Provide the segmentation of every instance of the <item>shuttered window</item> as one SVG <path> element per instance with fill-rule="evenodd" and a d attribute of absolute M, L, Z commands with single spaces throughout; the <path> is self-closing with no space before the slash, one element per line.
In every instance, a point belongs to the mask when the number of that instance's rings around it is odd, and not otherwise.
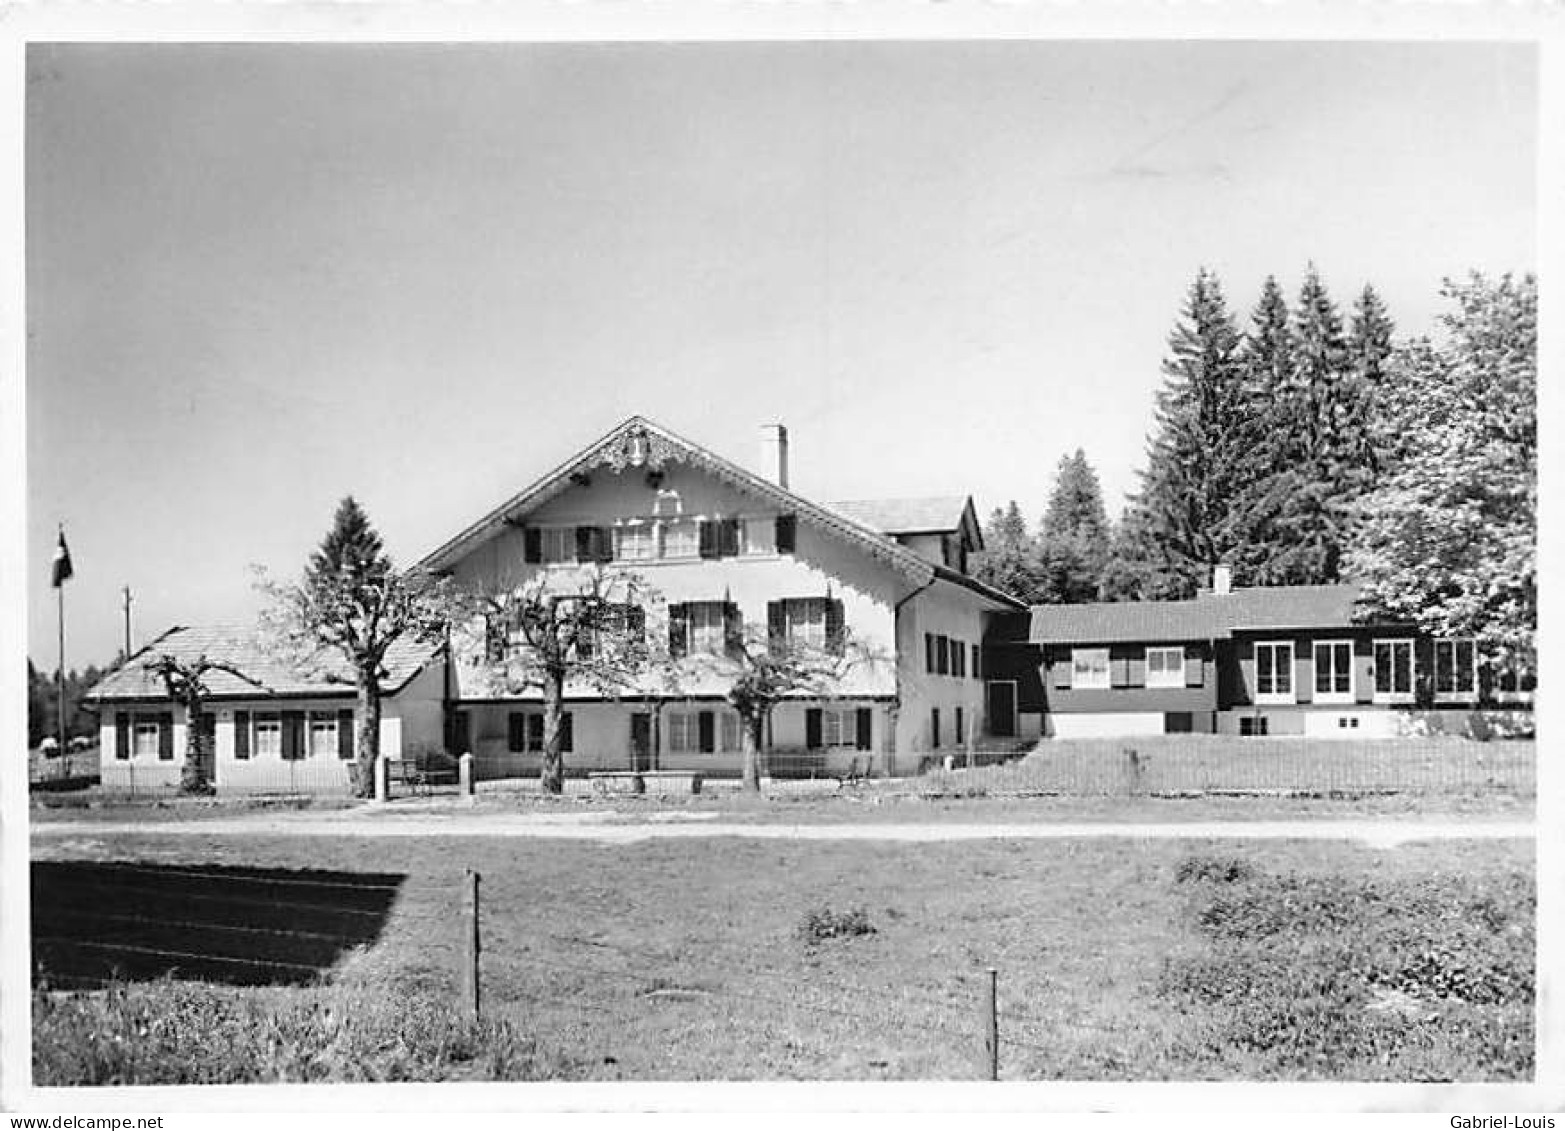
<path fill-rule="evenodd" d="M 248 760 L 250 756 L 251 744 L 250 721 L 252 716 L 246 711 L 235 711 L 234 716 L 234 755 L 237 760 Z"/>

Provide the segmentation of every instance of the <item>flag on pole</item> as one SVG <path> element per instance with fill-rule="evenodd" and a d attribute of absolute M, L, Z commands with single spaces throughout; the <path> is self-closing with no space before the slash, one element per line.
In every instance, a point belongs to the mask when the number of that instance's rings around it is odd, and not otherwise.
<path fill-rule="evenodd" d="M 64 581 L 73 576 L 73 569 L 69 551 L 67 546 L 62 527 L 59 532 L 57 548 L 52 563 L 52 587 L 58 588 L 62 586 Z"/>

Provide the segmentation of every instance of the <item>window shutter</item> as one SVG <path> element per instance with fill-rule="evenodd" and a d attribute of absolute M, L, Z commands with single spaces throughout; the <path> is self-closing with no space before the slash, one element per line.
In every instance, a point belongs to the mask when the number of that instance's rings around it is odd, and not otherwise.
<path fill-rule="evenodd" d="M 807 708 L 805 717 L 806 745 L 807 749 L 819 749 L 822 744 L 822 711 L 818 708 Z"/>
<path fill-rule="evenodd" d="M 710 753 L 715 751 L 715 716 L 713 711 L 701 711 L 698 715 L 698 727 L 699 751 L 703 753 Z"/>
<path fill-rule="evenodd" d="M 931 747 L 937 749 L 941 746 L 940 723 L 940 712 L 939 708 L 931 708 Z"/>
<path fill-rule="evenodd" d="M 982 677 L 981 666 L 981 652 L 980 647 L 977 643 L 971 644 L 971 653 L 970 676 L 976 679 Z"/>
<path fill-rule="evenodd" d="M 698 524 L 698 536 L 699 556 L 704 559 L 709 559 L 718 557 L 720 553 L 718 524 L 710 520 L 701 520 Z"/>
<path fill-rule="evenodd" d="M 523 749 L 534 752 L 542 751 L 544 744 L 544 716 L 540 713 L 532 713 L 524 716 L 525 722 L 525 731 Z"/>
<path fill-rule="evenodd" d="M 1130 684 L 1129 661 L 1127 657 L 1113 657 L 1110 661 L 1111 687 L 1126 687 Z"/>
<path fill-rule="evenodd" d="M 837 598 L 826 599 L 824 614 L 827 649 L 832 655 L 842 655 L 844 648 L 844 617 L 843 602 Z"/>
<path fill-rule="evenodd" d="M 595 528 L 590 526 L 576 526 L 574 533 L 576 556 L 578 562 L 588 562 L 594 560 L 594 549 L 593 545 Z"/>
<path fill-rule="evenodd" d="M 534 527 L 524 528 L 523 537 L 523 555 L 525 563 L 540 563 L 542 559 L 542 531 Z"/>
<path fill-rule="evenodd" d="M 625 625 L 628 639 L 630 643 L 639 645 L 645 641 L 645 609 L 638 605 L 631 605 L 626 608 Z"/>
<path fill-rule="evenodd" d="M 720 556 L 737 556 L 739 552 L 739 538 L 740 524 L 738 519 L 723 519 L 719 526 L 718 533 L 718 551 Z"/>
<path fill-rule="evenodd" d="M 1147 664 L 1144 652 L 1140 656 L 1134 655 L 1127 658 L 1127 685 L 1138 688 L 1146 686 L 1146 676 Z"/>
<path fill-rule="evenodd" d="M 936 670 L 936 651 L 935 638 L 934 634 L 925 632 L 925 637 L 926 659 L 926 672 L 933 674 Z"/>
<path fill-rule="evenodd" d="M 785 608 L 783 601 L 768 601 L 767 612 L 768 634 L 768 641 L 770 649 L 774 651 L 780 649 L 786 638 L 786 631 Z"/>
<path fill-rule="evenodd" d="M 775 521 L 775 532 L 776 548 L 779 553 L 794 553 L 796 548 L 797 520 L 795 515 L 791 514 L 778 515 Z"/>
<path fill-rule="evenodd" d="M 525 724 L 526 716 L 520 712 L 510 712 L 507 717 L 508 729 L 508 737 L 507 746 L 509 752 L 522 752 L 526 749 L 525 736 Z"/>
<path fill-rule="evenodd" d="M 1187 687 L 1201 687 L 1204 682 L 1204 664 L 1201 655 L 1193 649 L 1186 649 L 1184 659 L 1184 682 Z"/>
<path fill-rule="evenodd" d="M 303 714 L 299 711 L 283 711 L 281 719 L 281 751 L 283 760 L 298 760 L 301 756 Z"/>
<path fill-rule="evenodd" d="M 1055 658 L 1052 663 L 1053 675 L 1053 685 L 1055 689 L 1064 690 L 1071 689 L 1073 680 L 1073 659 L 1069 654 Z"/>
<path fill-rule="evenodd" d="M 337 725 L 338 757 L 343 760 L 351 760 L 354 756 L 354 720 L 355 716 L 353 708 L 340 708 L 337 713 Z"/>
<path fill-rule="evenodd" d="M 160 760 L 170 760 L 174 758 L 173 741 L 173 716 L 171 712 L 162 712 L 157 715 L 158 729 L 158 756 Z M 197 725 L 193 719 L 189 725 Z"/>
<path fill-rule="evenodd" d="M 595 527 L 594 532 L 594 561 L 601 563 L 607 563 L 613 561 L 613 538 L 612 527 Z"/>
<path fill-rule="evenodd" d="M 571 712 L 562 712 L 560 722 L 560 748 L 563 753 L 569 753 L 573 751 L 573 718 Z"/>
<path fill-rule="evenodd" d="M 130 717 L 128 712 L 115 712 L 115 740 L 114 755 L 116 759 L 125 760 L 130 759 Z"/>
<path fill-rule="evenodd" d="M 668 605 L 669 627 L 669 649 L 672 656 L 677 658 L 686 655 L 688 648 L 688 613 L 686 604 L 680 603 Z"/>
<path fill-rule="evenodd" d="M 856 748 L 860 750 L 872 750 L 872 709 L 868 707 L 859 707 L 856 712 Z"/>
<path fill-rule="evenodd" d="M 251 717 L 248 711 L 235 711 L 233 716 L 234 738 L 234 758 L 241 760 L 247 760 L 250 756 L 250 727 Z"/>
<path fill-rule="evenodd" d="M 732 602 L 724 604 L 724 615 L 725 652 L 729 659 L 739 660 L 743 653 L 743 624 L 738 605 Z"/>

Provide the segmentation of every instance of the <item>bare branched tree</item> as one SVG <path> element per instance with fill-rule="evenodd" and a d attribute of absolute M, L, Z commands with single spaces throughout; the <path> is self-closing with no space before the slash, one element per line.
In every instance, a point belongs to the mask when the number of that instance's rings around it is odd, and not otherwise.
<path fill-rule="evenodd" d="M 466 600 L 467 618 L 453 633 L 453 645 L 477 661 L 496 694 L 517 695 L 533 689 L 541 693 L 544 712 L 544 744 L 541 786 L 546 792 L 560 793 L 564 781 L 563 702 L 567 684 L 581 684 L 604 697 L 615 698 L 643 686 L 660 662 L 663 650 L 647 635 L 645 609 L 653 594 L 637 574 L 595 566 L 573 571 L 538 572 L 518 583 L 505 582 L 468 591 Z"/>
<path fill-rule="evenodd" d="M 181 773 L 181 790 L 187 793 L 211 793 L 212 785 L 207 779 L 200 747 L 200 721 L 209 692 L 205 677 L 212 672 L 223 672 L 237 677 L 261 690 L 266 690 L 262 684 L 231 664 L 201 654 L 192 660 L 181 659 L 167 653 L 159 653 L 143 664 L 146 671 L 160 679 L 169 698 L 184 709 L 186 716 L 186 748 Z"/>

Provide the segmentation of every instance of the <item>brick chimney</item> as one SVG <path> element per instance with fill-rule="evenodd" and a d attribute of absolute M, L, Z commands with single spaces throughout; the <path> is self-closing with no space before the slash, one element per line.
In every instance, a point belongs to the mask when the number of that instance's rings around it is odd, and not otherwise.
<path fill-rule="evenodd" d="M 761 444 L 758 471 L 766 478 L 787 490 L 789 486 L 788 431 L 782 423 L 761 425 Z"/>
<path fill-rule="evenodd" d="M 1221 596 L 1229 594 L 1232 589 L 1232 566 L 1226 563 L 1218 563 L 1213 566 L 1212 575 L 1212 591 L 1215 596 Z"/>

